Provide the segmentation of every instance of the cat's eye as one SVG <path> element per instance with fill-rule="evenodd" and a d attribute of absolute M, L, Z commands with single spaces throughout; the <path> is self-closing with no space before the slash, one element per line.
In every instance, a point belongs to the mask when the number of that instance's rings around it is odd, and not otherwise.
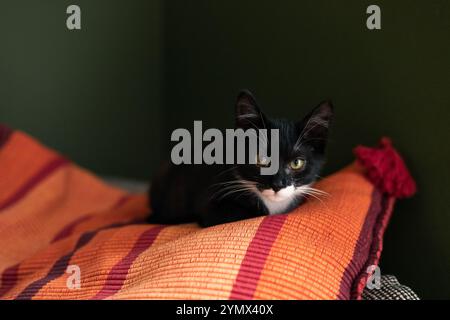
<path fill-rule="evenodd" d="M 298 170 L 304 167 L 305 161 L 302 159 L 298 158 L 290 162 L 290 167 L 294 170 Z"/>
<path fill-rule="evenodd" d="M 270 162 L 268 158 L 264 156 L 261 156 L 257 155 L 256 158 L 256 165 L 260 167 L 268 167 L 270 164 Z"/>

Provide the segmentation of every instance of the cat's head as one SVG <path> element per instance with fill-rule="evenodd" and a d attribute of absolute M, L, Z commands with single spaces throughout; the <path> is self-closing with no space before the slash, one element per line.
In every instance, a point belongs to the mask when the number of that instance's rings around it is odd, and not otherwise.
<path fill-rule="evenodd" d="M 273 175 L 261 175 L 261 166 L 268 166 L 267 159 L 257 159 L 256 164 L 238 165 L 235 170 L 236 176 L 249 186 L 265 204 L 269 214 L 283 213 L 290 209 L 303 196 L 307 194 L 317 197 L 316 190 L 310 187 L 317 178 L 324 161 L 329 129 L 333 114 L 332 104 L 328 101 L 323 102 L 313 109 L 302 119 L 295 120 L 273 119 L 268 117 L 262 112 L 255 99 L 249 91 L 242 91 L 238 96 L 236 104 L 236 128 L 247 129 L 279 129 L 279 153 L 278 172 Z M 268 150 L 270 150 L 270 135 L 267 135 Z"/>

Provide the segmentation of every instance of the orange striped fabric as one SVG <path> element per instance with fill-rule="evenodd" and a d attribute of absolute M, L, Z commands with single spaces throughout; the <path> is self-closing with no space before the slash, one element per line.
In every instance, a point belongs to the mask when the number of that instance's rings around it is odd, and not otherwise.
<path fill-rule="evenodd" d="M 142 223 L 149 212 L 145 195 L 128 193 L 107 185 L 87 171 L 68 161 L 22 132 L 9 130 L 0 126 L 0 285 L 0 299 L 342 299 L 359 298 L 365 283 L 365 270 L 369 264 L 377 264 L 381 248 L 382 236 L 392 209 L 394 198 L 384 195 L 365 178 L 363 168 L 355 163 L 317 183 L 316 187 L 329 194 L 321 199 L 312 198 L 290 214 L 261 217 L 202 229 L 194 224 L 172 226 L 152 225 Z M 75 266 L 79 272 L 79 288 L 68 285 L 75 275 L 70 271 Z"/>

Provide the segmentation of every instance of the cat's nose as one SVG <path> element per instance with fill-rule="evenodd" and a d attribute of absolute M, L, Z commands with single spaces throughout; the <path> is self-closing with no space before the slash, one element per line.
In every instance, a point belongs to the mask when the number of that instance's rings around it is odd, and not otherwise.
<path fill-rule="evenodd" d="M 275 193 L 282 189 L 282 187 L 278 185 L 274 185 L 273 184 L 272 189 Z"/>
<path fill-rule="evenodd" d="M 284 177 L 276 177 L 272 182 L 272 189 L 276 192 L 277 192 L 282 189 L 286 187 L 287 187 L 288 183 L 287 179 Z"/>
<path fill-rule="evenodd" d="M 285 184 L 284 183 L 280 181 L 281 182 L 277 182 L 273 183 L 272 188 L 275 191 L 273 192 L 277 192 L 285 187 Z"/>

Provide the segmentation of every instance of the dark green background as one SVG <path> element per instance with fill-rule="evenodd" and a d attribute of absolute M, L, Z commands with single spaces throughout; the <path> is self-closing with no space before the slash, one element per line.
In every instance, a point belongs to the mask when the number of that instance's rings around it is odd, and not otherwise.
<path fill-rule="evenodd" d="M 166 152 L 171 130 L 177 127 L 191 127 L 193 119 L 206 121 L 204 126 L 231 127 L 233 119 L 233 105 L 237 91 L 242 88 L 252 89 L 268 115 L 299 118 L 322 99 L 332 98 L 336 113 L 326 173 L 332 172 L 353 160 L 351 149 L 358 144 L 374 145 L 382 135 L 390 136 L 404 157 L 418 183 L 419 192 L 413 199 L 399 201 L 387 233 L 380 272 L 395 274 L 401 282 L 412 287 L 422 298 L 450 298 L 450 214 L 448 208 L 450 172 L 449 132 L 450 98 L 450 2 L 446 0 L 398 1 L 247 1 L 77 0 L 71 1 L 51 0 L 3 0 L 0 5 L 0 121 L 28 132 L 99 174 L 118 175 L 135 178 L 148 178 Z M 65 26 L 65 9 L 70 4 L 78 4 L 82 10 L 82 31 L 68 31 Z M 382 9 L 382 30 L 371 31 L 366 28 L 366 7 L 377 3 Z"/>

